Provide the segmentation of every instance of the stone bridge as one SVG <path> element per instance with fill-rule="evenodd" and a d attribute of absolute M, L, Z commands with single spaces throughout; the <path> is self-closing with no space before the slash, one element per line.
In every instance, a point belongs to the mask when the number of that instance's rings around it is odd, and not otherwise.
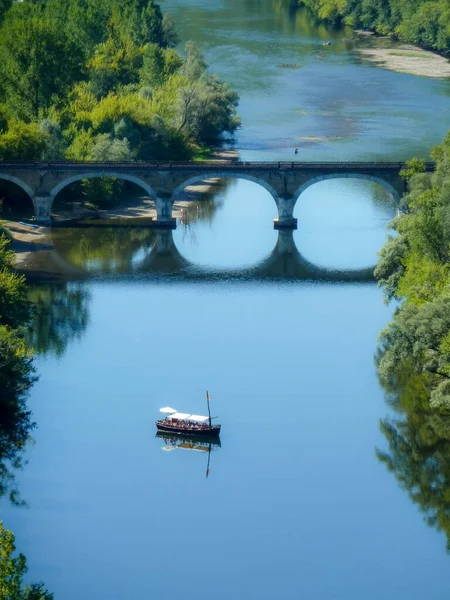
<path fill-rule="evenodd" d="M 391 194 L 397 203 L 405 190 L 405 182 L 400 176 L 400 171 L 406 164 L 397 162 L 330 162 L 326 163 L 274 162 L 239 162 L 231 161 L 209 162 L 171 162 L 89 163 L 44 161 L 38 162 L 0 162 L 0 178 L 17 184 L 30 196 L 35 209 L 36 221 L 43 223 L 50 223 L 53 202 L 58 193 L 71 183 L 84 179 L 104 177 L 112 177 L 135 183 L 143 189 L 147 195 L 154 199 L 157 215 L 155 226 L 165 228 L 175 228 L 177 223 L 172 216 L 173 205 L 186 187 L 208 178 L 222 178 L 245 179 L 259 184 L 271 194 L 279 211 L 274 224 L 276 228 L 296 228 L 296 220 L 293 215 L 296 202 L 302 192 L 315 183 L 328 179 L 345 178 L 356 178 L 377 182 Z M 426 163 L 427 172 L 434 170 L 434 163 Z"/>

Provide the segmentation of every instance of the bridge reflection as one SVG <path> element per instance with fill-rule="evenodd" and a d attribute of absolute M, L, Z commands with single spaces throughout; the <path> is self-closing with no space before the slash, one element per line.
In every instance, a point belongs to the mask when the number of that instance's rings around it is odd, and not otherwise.
<path fill-rule="evenodd" d="M 279 230 L 276 245 L 268 256 L 253 266 L 246 268 L 219 269 L 200 267 L 189 261 L 180 253 L 173 239 L 173 234 L 171 230 L 157 232 L 155 242 L 151 251 L 138 267 L 137 274 L 150 273 L 162 275 L 178 276 L 189 279 L 212 280 L 220 279 L 227 280 L 295 280 L 344 281 L 373 281 L 373 267 L 353 270 L 337 269 L 329 269 L 317 266 L 309 262 L 300 254 L 295 243 L 293 230 Z"/>
<path fill-rule="evenodd" d="M 121 242 L 117 249 L 111 242 L 111 230 L 104 232 L 106 244 L 94 245 L 79 229 L 72 231 L 70 237 L 58 237 L 58 230 L 54 231 L 53 249 L 46 252 L 46 268 L 42 269 L 42 257 L 37 253 L 31 256 L 25 273 L 33 272 L 33 260 L 40 266 L 39 270 L 67 281 L 91 279 L 91 278 L 115 281 L 135 278 L 141 280 L 156 278 L 178 279 L 192 281 L 253 281 L 298 281 L 305 280 L 321 282 L 373 282 L 373 266 L 360 269 L 332 269 L 314 265 L 302 256 L 295 243 L 293 230 L 279 230 L 275 246 L 266 257 L 254 265 L 243 268 L 220 268 L 199 266 L 189 260 L 179 251 L 174 240 L 172 230 L 148 230 L 140 236 L 134 238 L 134 242 L 125 249 Z M 99 242 L 100 231 L 91 230 L 94 239 Z M 120 260 L 115 254 L 120 251 Z"/>

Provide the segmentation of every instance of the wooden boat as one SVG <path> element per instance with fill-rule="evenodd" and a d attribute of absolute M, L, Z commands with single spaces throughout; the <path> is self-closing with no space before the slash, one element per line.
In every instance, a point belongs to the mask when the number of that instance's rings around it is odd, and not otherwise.
<path fill-rule="evenodd" d="M 208 409 L 208 416 L 186 413 L 182 413 L 170 407 L 165 407 L 160 409 L 161 413 L 166 414 L 165 418 L 156 421 L 156 426 L 158 431 L 176 435 L 191 436 L 201 436 L 210 437 L 219 435 L 221 428 L 221 424 L 212 424 L 212 419 L 218 417 L 211 417 L 210 408 L 210 394 L 206 392 L 207 405 Z"/>

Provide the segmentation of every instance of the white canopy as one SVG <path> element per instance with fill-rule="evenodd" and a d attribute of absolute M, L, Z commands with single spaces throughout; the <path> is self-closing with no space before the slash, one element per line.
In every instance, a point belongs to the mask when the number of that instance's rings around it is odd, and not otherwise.
<path fill-rule="evenodd" d="M 167 418 L 172 419 L 194 421 L 201 423 L 205 422 L 209 420 L 209 417 L 205 416 L 185 413 L 181 413 L 175 412 L 176 413 L 172 414 Z"/>
<path fill-rule="evenodd" d="M 209 419 L 209 417 L 200 415 L 191 415 L 189 416 L 189 420 L 190 420 L 202 423 L 208 421 Z"/>
<path fill-rule="evenodd" d="M 161 413 L 168 413 L 166 414 L 175 413 L 177 412 L 176 409 L 174 409 L 170 407 L 164 407 L 159 409 Z"/>
<path fill-rule="evenodd" d="M 190 416 L 188 413 L 184 413 L 176 412 L 175 413 L 170 415 L 169 419 L 185 420 Z"/>

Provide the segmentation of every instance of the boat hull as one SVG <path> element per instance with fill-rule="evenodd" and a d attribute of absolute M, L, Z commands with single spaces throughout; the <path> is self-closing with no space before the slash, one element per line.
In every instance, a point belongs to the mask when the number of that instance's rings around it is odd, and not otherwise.
<path fill-rule="evenodd" d="M 166 423 L 157 420 L 156 425 L 158 431 L 168 433 L 174 435 L 178 435 L 194 437 L 207 437 L 218 436 L 220 433 L 221 425 L 214 425 L 210 427 L 209 426 L 201 429 L 190 429 L 178 426 L 172 426 Z"/>

